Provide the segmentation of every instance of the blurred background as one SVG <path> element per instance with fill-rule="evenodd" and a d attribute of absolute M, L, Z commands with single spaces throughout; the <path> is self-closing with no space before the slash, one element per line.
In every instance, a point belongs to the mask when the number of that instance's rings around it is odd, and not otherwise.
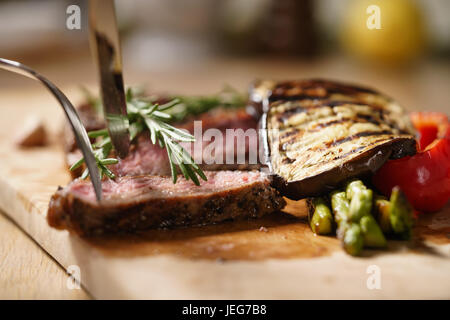
<path fill-rule="evenodd" d="M 152 90 L 188 94 L 214 93 L 228 84 L 242 91 L 247 90 L 249 83 L 257 78 L 290 79 L 294 78 L 323 77 L 353 82 L 376 88 L 394 97 L 411 110 L 422 109 L 448 111 L 450 94 L 450 1 L 445 0 L 249 0 L 117 0 L 116 7 L 121 33 L 125 84 L 143 84 Z M 88 39 L 87 1 L 16 0 L 10 1 L 0 0 L 0 56 L 27 64 L 42 73 L 64 89 L 82 85 L 95 88 L 97 75 L 91 58 Z M 0 101 L 2 92 L 24 92 L 40 88 L 38 83 L 0 70 Z M 77 4 L 81 10 L 81 30 L 66 29 L 67 6 Z M 369 6 L 374 4 L 380 7 L 381 29 L 370 30 L 365 23 L 370 16 L 366 11 Z"/>

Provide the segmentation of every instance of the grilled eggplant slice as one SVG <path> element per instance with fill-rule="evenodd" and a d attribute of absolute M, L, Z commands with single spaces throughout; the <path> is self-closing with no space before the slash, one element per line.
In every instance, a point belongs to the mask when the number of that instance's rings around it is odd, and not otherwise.
<path fill-rule="evenodd" d="M 404 110 L 392 99 L 373 90 L 325 80 L 303 80 L 282 82 L 264 81 L 256 82 L 250 92 L 251 104 L 256 111 L 262 112 L 261 122 L 263 143 L 265 150 L 266 162 L 273 174 L 276 187 L 288 198 L 296 200 L 311 196 L 317 196 L 330 191 L 349 178 L 366 175 L 379 169 L 385 161 L 414 154 L 416 150 L 416 142 L 413 135 L 414 131 Z"/>

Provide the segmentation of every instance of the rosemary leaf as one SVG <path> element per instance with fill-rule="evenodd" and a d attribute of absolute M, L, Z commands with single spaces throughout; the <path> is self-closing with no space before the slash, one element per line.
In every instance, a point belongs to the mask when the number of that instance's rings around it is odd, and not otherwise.
<path fill-rule="evenodd" d="M 75 170 L 80 167 L 81 167 L 84 162 L 84 158 L 82 158 L 80 159 L 71 166 L 70 169 L 71 171 Z"/>
<path fill-rule="evenodd" d="M 81 180 L 82 178 L 83 180 L 87 178 L 89 176 L 89 172 L 87 168 L 83 171 L 83 172 L 81 176 Z"/>
<path fill-rule="evenodd" d="M 118 163 L 118 159 L 112 158 L 106 158 L 108 159 L 104 159 L 100 160 L 100 163 L 104 165 L 118 164 L 116 163 Z"/>
<path fill-rule="evenodd" d="M 108 132 L 107 129 L 101 129 L 99 130 L 90 131 L 89 130 L 88 135 L 90 138 L 104 137 L 108 136 Z"/>

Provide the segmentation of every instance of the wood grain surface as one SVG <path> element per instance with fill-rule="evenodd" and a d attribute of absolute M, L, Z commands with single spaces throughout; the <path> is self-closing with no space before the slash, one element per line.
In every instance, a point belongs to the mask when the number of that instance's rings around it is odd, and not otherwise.
<path fill-rule="evenodd" d="M 241 299 L 260 298 L 291 299 L 328 298 L 360 298 L 364 299 L 383 298 L 450 298 L 450 269 L 449 208 L 421 222 L 418 236 L 412 243 L 392 242 L 388 251 L 366 251 L 362 258 L 353 258 L 343 253 L 336 238 L 315 237 L 305 225 L 303 203 L 291 203 L 290 210 L 297 218 L 283 215 L 238 223 L 228 223 L 210 227 L 167 231 L 152 231 L 141 237 L 114 238 L 107 241 L 88 241 L 63 231 L 54 230 L 48 226 L 45 217 L 49 198 L 59 185 L 68 184 L 69 177 L 64 167 L 62 151 L 57 141 L 63 114 L 52 98 L 39 90 L 29 90 L 25 96 L 18 91 L 11 90 L 1 95 L 2 108 L 0 122 L 0 207 L 63 267 L 78 266 L 82 283 L 94 298 L 128 298 L 221 299 L 232 298 Z M 43 148 L 19 149 L 15 147 L 13 139 L 17 124 L 22 122 L 25 112 L 42 116 L 51 134 L 50 144 Z M 381 289 L 370 290 L 367 286 L 368 266 L 377 265 L 381 272 Z M 75 101 L 80 99 L 77 88 L 64 88 Z M 22 254 L 16 257 L 16 268 L 21 271 L 24 260 Z M 29 249 L 25 244 L 14 248 L 26 255 Z M 56 281 L 52 285 L 60 288 L 61 284 Z M 66 293 L 56 291 L 64 298 Z"/>
<path fill-rule="evenodd" d="M 83 288 L 68 287 L 67 283 L 71 281 L 66 273 L 53 258 L 44 251 L 8 218 L 1 212 L 0 217 L 0 300 L 7 299 L 89 299 L 90 297 Z"/>

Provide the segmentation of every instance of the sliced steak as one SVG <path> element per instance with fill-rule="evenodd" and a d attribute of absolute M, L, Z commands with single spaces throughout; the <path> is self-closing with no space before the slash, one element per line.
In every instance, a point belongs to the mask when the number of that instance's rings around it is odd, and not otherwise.
<path fill-rule="evenodd" d="M 349 178 L 374 172 L 386 161 L 391 158 L 398 158 L 414 154 L 416 150 L 416 143 L 407 114 L 395 101 L 370 89 L 324 80 L 306 80 L 283 82 L 262 81 L 256 84 L 251 94 L 253 105 L 264 112 L 262 119 L 262 127 L 267 129 L 264 142 L 269 166 L 275 174 L 275 182 L 282 194 L 292 199 L 298 199 L 310 196 L 316 196 L 335 188 L 341 183 Z"/>
<path fill-rule="evenodd" d="M 73 181 L 65 188 L 61 188 L 52 196 L 49 206 L 47 217 L 50 226 L 60 229 L 68 229 L 78 234 L 86 236 L 100 235 L 105 233 L 130 232 L 135 232 L 151 228 L 210 224 L 232 219 L 255 218 L 282 209 L 286 203 L 274 188 L 270 187 L 270 180 L 266 174 L 258 171 L 219 171 L 205 173 L 209 181 L 202 181 L 201 186 L 196 186 L 191 182 L 180 178 L 177 183 L 173 185 L 171 178 L 158 176 L 128 176 L 102 182 L 103 199 L 100 203 L 96 201 L 94 191 L 90 181 L 77 179 Z"/>
<path fill-rule="evenodd" d="M 194 159 L 203 170 L 245 170 L 258 169 L 260 166 L 258 154 L 258 148 L 257 121 L 242 109 L 230 109 L 216 108 L 195 118 L 191 117 L 180 123 L 175 123 L 174 126 L 188 131 L 194 135 L 194 121 L 200 121 L 202 133 L 212 128 L 224 136 L 222 142 L 210 141 L 205 135 L 196 135 L 196 143 L 182 143 L 183 147 L 190 152 Z M 120 159 L 118 164 L 109 167 L 117 176 L 150 174 L 157 175 L 171 175 L 167 151 L 151 143 L 147 131 L 136 138 L 132 144 L 130 152 L 125 159 Z M 81 157 L 81 152 L 76 149 L 66 153 L 66 162 L 69 167 Z M 74 178 L 80 176 L 84 168 L 71 173 Z M 227 129 L 235 130 L 235 136 L 226 135 Z M 232 161 L 226 161 L 226 154 L 231 154 Z M 212 147 L 214 143 L 214 152 L 209 152 L 208 146 Z M 237 143 L 238 139 L 244 142 L 241 144 Z M 244 159 L 239 164 L 237 159 Z M 251 137 L 244 138 L 247 133 Z"/>

